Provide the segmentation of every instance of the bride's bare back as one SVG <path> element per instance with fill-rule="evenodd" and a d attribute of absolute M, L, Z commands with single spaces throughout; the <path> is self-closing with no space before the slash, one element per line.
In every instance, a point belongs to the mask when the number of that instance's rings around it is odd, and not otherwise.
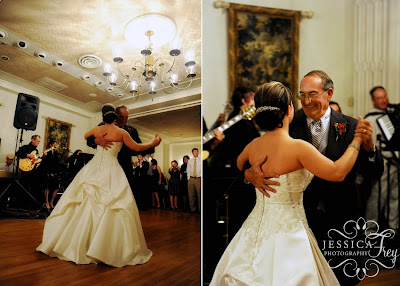
<path fill-rule="evenodd" d="M 315 175 L 323 179 L 331 181 L 342 181 L 351 170 L 357 158 L 358 152 L 355 148 L 348 148 L 341 158 L 334 162 L 323 155 L 313 146 L 308 142 L 298 139 L 291 138 L 286 130 L 282 129 L 275 129 L 274 131 L 270 131 L 259 138 L 253 140 L 243 151 L 239 156 L 237 161 L 238 169 L 242 169 L 246 161 L 249 161 L 252 166 L 267 156 L 268 159 L 265 164 L 261 166 L 262 171 L 282 175 L 299 169 L 304 167 Z M 352 143 L 359 146 L 362 142 L 360 138 L 355 138 Z"/>
<path fill-rule="evenodd" d="M 92 129 L 93 134 L 92 135 L 96 137 L 103 137 L 108 140 L 115 142 L 123 142 L 123 132 L 127 132 L 126 131 L 118 127 L 114 124 L 106 124 L 101 126 L 97 126 Z"/>
<path fill-rule="evenodd" d="M 252 165 L 259 161 L 266 156 L 268 157 L 267 163 L 262 165 L 262 171 L 269 173 L 284 174 L 303 168 L 303 167 L 297 159 L 296 150 L 299 146 L 296 147 L 296 140 L 291 138 L 288 134 L 278 134 L 271 132 L 269 132 L 264 135 L 254 140 L 249 147 L 249 163 Z"/>
<path fill-rule="evenodd" d="M 85 139 L 91 136 L 98 138 L 103 137 L 103 138 L 113 142 L 122 142 L 128 147 L 133 150 L 138 151 L 142 151 L 147 149 L 158 145 L 161 140 L 157 139 L 154 143 L 143 144 L 139 144 L 132 139 L 128 132 L 120 128 L 113 123 L 111 124 L 105 124 L 101 126 L 97 126 L 88 131 L 85 135 Z"/>

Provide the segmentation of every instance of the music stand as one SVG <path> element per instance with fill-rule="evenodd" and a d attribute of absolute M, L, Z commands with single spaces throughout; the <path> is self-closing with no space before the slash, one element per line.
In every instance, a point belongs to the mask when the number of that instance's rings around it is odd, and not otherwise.
<path fill-rule="evenodd" d="M 387 151 L 391 151 L 393 158 L 383 157 L 388 161 L 387 166 L 388 170 L 387 181 L 388 188 L 387 189 L 387 218 L 389 221 L 389 214 L 390 208 L 389 204 L 390 186 L 390 166 L 392 165 L 397 168 L 398 188 L 398 198 L 400 198 L 400 183 L 399 185 L 400 179 L 400 157 L 395 153 L 400 151 L 400 129 L 398 126 L 394 127 L 388 115 L 386 114 L 377 119 L 378 125 L 382 131 L 383 136 L 384 140 L 380 139 L 380 144 L 385 144 L 385 147 L 380 150 Z M 391 134 L 388 130 L 387 125 L 394 129 L 394 132 Z M 399 218 L 400 216 L 400 200 L 398 200 L 398 206 Z M 380 200 L 381 190 L 379 187 L 379 198 Z M 400 229 L 400 220 L 398 223 L 398 229 Z M 378 201 L 378 211 L 380 207 L 380 203 Z"/>
<path fill-rule="evenodd" d="M 17 150 L 18 140 L 19 142 L 19 148 L 21 148 L 23 139 L 23 129 L 17 129 L 17 134 L 15 150 L 14 157 L 13 165 L 13 169 L 11 181 L 4 191 L 1 193 L 0 198 L 1 199 L 13 185 L 17 189 L 22 190 L 27 195 L 40 207 L 41 207 L 41 205 L 32 195 L 21 183 L 20 180 L 17 175 L 18 174 L 17 170 L 19 169 L 19 159 L 17 159 Z M 17 139 L 20 137 L 20 140 Z M 17 161 L 17 163 L 14 162 Z"/>

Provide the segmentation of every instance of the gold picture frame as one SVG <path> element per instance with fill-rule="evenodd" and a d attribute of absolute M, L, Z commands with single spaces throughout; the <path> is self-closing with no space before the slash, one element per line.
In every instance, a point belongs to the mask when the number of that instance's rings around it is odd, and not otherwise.
<path fill-rule="evenodd" d="M 251 88 L 255 91 L 264 83 L 272 81 L 279 81 L 290 88 L 293 94 L 296 95 L 298 91 L 298 63 L 300 11 L 288 10 L 237 4 L 230 4 L 229 9 L 229 29 L 228 33 L 229 43 L 229 73 L 230 82 L 229 91 L 231 95 L 235 88 L 241 86 Z M 297 102 L 294 99 L 295 107 Z"/>
<path fill-rule="evenodd" d="M 63 152 L 63 150 L 69 150 L 72 124 L 55 119 L 51 118 L 46 118 L 46 123 L 45 138 L 43 146 L 44 150 L 48 148 L 50 140 L 53 139 L 57 141 L 58 145 L 58 150 L 61 157 L 60 160 L 65 161 L 68 157 L 69 152 Z"/>

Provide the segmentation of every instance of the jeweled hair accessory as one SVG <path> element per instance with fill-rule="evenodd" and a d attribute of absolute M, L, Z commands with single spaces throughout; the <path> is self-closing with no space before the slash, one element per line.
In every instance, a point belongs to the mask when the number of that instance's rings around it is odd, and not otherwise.
<path fill-rule="evenodd" d="M 114 111 L 107 111 L 107 112 L 102 115 L 104 116 L 112 113 L 116 114 L 116 112 Z"/>
<path fill-rule="evenodd" d="M 281 111 L 281 109 L 277 107 L 267 106 L 263 106 L 256 109 L 256 114 L 257 114 L 264 111 Z"/>

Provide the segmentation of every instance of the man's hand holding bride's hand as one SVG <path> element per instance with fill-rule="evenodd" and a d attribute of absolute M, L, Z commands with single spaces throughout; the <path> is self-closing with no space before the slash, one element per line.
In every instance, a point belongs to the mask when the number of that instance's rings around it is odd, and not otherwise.
<path fill-rule="evenodd" d="M 108 139 L 103 138 L 108 134 L 106 132 L 104 135 L 100 137 L 96 137 L 94 141 L 97 145 L 99 145 L 105 149 L 106 150 L 108 150 L 113 144 L 113 142 Z"/>
<path fill-rule="evenodd" d="M 355 130 L 355 135 L 353 135 L 357 138 L 361 138 L 360 145 L 363 144 L 364 148 L 367 152 L 373 150 L 374 143 L 372 138 L 373 132 L 373 127 L 371 123 L 368 120 L 364 119 L 360 116 L 358 116 L 358 123 Z"/>
<path fill-rule="evenodd" d="M 279 176 L 278 174 L 272 173 L 264 173 L 261 168 L 262 165 L 266 162 L 267 158 L 267 156 L 264 157 L 257 162 L 250 168 L 245 171 L 244 175 L 246 180 L 254 185 L 259 191 L 265 195 L 265 196 L 270 197 L 269 193 L 266 192 L 269 191 L 275 193 L 276 193 L 276 190 L 270 187 L 270 185 L 275 185 L 279 186 L 281 184 L 280 183 L 276 181 L 270 180 L 270 178 L 278 178 Z"/>
<path fill-rule="evenodd" d="M 162 139 L 157 135 L 159 134 L 156 134 L 152 140 L 151 143 L 152 147 L 155 147 L 159 145 Z"/>

